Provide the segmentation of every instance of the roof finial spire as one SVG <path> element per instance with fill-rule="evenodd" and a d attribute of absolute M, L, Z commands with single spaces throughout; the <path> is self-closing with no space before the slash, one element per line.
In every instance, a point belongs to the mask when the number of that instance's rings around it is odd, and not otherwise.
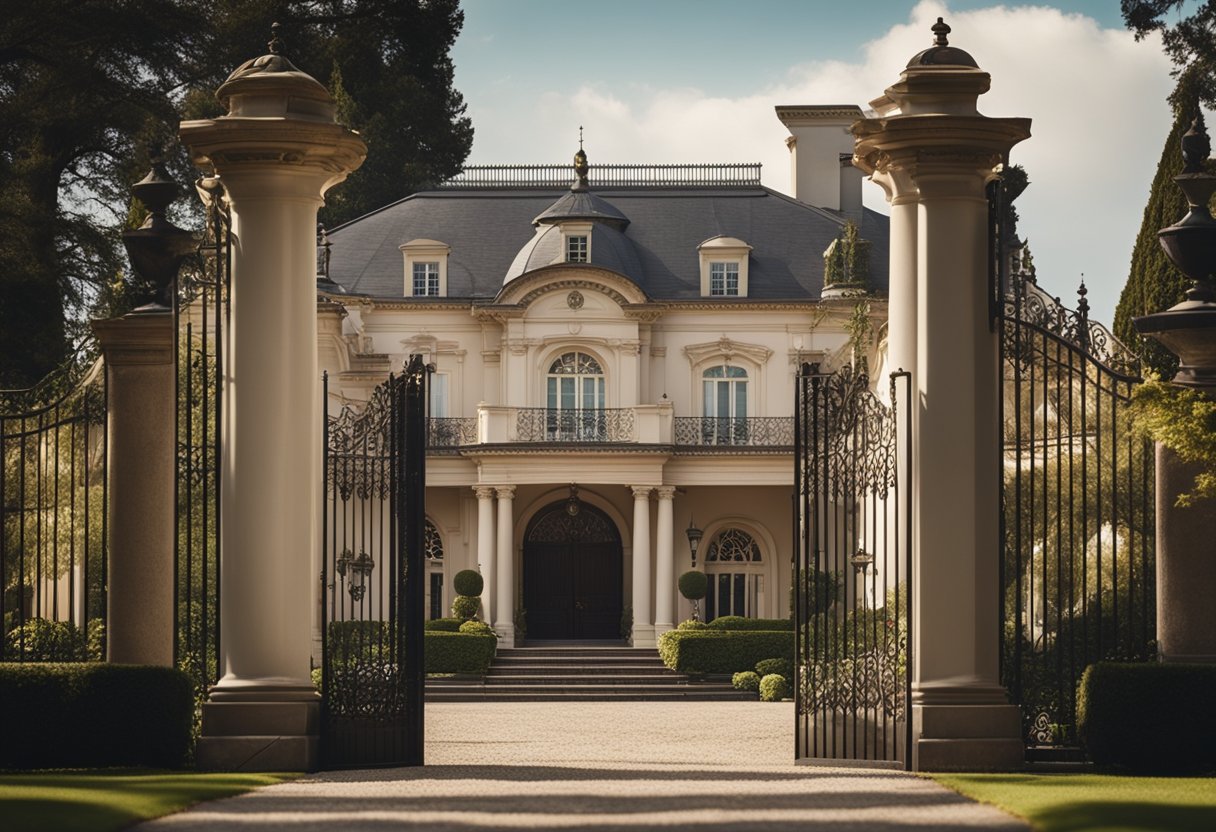
<path fill-rule="evenodd" d="M 580 125 L 580 146 L 574 157 L 574 168 L 577 177 L 575 183 L 571 186 L 571 190 L 577 192 L 589 190 L 588 176 L 589 166 L 587 157 L 583 149 L 583 129 Z"/>
<path fill-rule="evenodd" d="M 951 31 L 951 27 L 945 24 L 942 17 L 938 17 L 936 24 L 931 27 L 931 31 L 935 34 L 935 40 L 934 45 L 940 47 L 948 46 L 947 36 Z"/>
<path fill-rule="evenodd" d="M 279 36 L 280 29 L 282 28 L 280 23 L 276 21 L 271 24 L 271 39 L 268 43 L 268 49 L 271 54 L 280 55 L 283 53 L 283 43 Z"/>

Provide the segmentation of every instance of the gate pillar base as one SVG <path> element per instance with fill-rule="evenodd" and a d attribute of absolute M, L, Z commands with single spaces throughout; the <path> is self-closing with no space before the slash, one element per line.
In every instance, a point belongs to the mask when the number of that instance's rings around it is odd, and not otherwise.
<path fill-rule="evenodd" d="M 654 625 L 640 624 L 633 624 L 630 642 L 631 646 L 635 648 L 645 648 L 652 649 L 657 647 L 657 640 Z"/>
<path fill-rule="evenodd" d="M 314 689 L 278 690 L 284 697 L 276 701 L 269 697 L 273 694 L 255 692 L 229 693 L 213 688 L 212 698 L 203 705 L 201 734 L 196 751 L 196 766 L 201 770 L 226 771 L 315 771 L 318 767 L 320 699 Z"/>
<path fill-rule="evenodd" d="M 498 649 L 514 648 L 516 643 L 515 629 L 513 624 L 497 624 L 494 629 L 498 636 Z"/>
<path fill-rule="evenodd" d="M 1005 771 L 1018 770 L 1024 767 L 1025 745 L 1021 738 L 1021 716 L 1018 706 L 1006 704 L 915 704 L 913 708 L 913 744 L 912 765 L 913 771 Z"/>

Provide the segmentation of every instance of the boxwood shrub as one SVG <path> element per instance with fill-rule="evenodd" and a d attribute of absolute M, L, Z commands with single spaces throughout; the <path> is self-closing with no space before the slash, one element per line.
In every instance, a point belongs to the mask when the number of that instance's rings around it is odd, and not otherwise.
<path fill-rule="evenodd" d="M 732 685 L 735 689 L 754 692 L 759 690 L 761 680 L 758 674 L 752 671 L 741 671 L 732 675 Z"/>
<path fill-rule="evenodd" d="M 781 675 L 788 680 L 793 679 L 793 665 L 792 661 L 781 658 L 770 658 L 758 662 L 755 668 L 756 673 L 761 677 L 773 674 Z"/>
<path fill-rule="evenodd" d="M 427 673 L 461 673 L 484 674 L 488 668 L 496 650 L 497 636 L 466 633 L 438 631 L 428 631 L 425 637 L 425 668 Z"/>
<path fill-rule="evenodd" d="M 1101 766 L 1118 766 L 1143 773 L 1208 773 L 1216 770 L 1216 665 L 1098 663 L 1087 668 L 1080 682 L 1077 706 L 1079 735 L 1093 762 Z"/>
<path fill-rule="evenodd" d="M 778 674 L 770 674 L 765 676 L 760 680 L 759 687 L 761 701 L 772 702 L 780 701 L 790 696 L 790 687 L 786 678 Z"/>
<path fill-rule="evenodd" d="M 741 631 L 708 629 L 702 630 L 677 630 L 665 632 L 658 641 L 659 652 L 666 666 L 678 672 L 732 674 L 736 672 L 751 670 L 762 660 L 777 657 L 793 662 L 794 636 L 793 631 Z"/>
<path fill-rule="evenodd" d="M 429 631 L 459 632 L 464 619 L 452 617 L 427 620 L 425 623 L 425 629 Z"/>
<path fill-rule="evenodd" d="M 3 740 L 0 744 L 0 768 L 43 768 L 140 766 L 177 769 L 185 764 L 191 743 L 194 709 L 192 680 L 180 670 L 164 667 L 86 663 L 0 663 L 0 718 L 4 720 Z"/>
<path fill-rule="evenodd" d="M 729 615 L 716 618 L 707 625 L 710 629 L 741 631 L 768 631 L 793 630 L 793 622 L 791 618 L 776 619 L 750 618 L 739 616 Z"/>

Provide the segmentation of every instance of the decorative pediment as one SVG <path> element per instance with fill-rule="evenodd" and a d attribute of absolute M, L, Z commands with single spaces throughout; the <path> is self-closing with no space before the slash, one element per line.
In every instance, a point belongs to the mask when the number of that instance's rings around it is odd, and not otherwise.
<path fill-rule="evenodd" d="M 724 335 L 719 340 L 686 346 L 683 351 L 692 366 L 696 366 L 710 359 L 721 358 L 728 362 L 737 357 L 742 357 L 759 366 L 763 366 L 773 354 L 773 350 L 761 345 L 736 341 Z"/>
<path fill-rule="evenodd" d="M 576 289 L 584 293 L 591 291 L 606 295 L 622 306 L 645 304 L 650 301 L 643 291 L 631 280 L 613 271 L 592 266 L 580 264 L 573 268 L 564 263 L 532 271 L 505 284 L 494 305 L 506 305 L 510 304 L 526 307 L 540 297 L 554 291 L 566 293 Z"/>

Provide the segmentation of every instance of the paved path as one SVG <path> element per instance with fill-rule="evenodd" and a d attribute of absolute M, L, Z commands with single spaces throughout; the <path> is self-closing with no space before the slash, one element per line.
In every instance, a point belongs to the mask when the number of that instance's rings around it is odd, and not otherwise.
<path fill-rule="evenodd" d="M 687 830 L 691 832 L 829 830 L 1024 830 L 1028 827 L 996 809 L 971 802 L 926 780 L 900 772 L 794 766 L 792 762 L 793 703 L 440 703 L 428 705 L 426 768 L 324 773 L 200 807 L 136 828 L 142 832 L 195 832 L 199 830 L 426 830 L 430 832 L 485 832 L 489 830 Z"/>

